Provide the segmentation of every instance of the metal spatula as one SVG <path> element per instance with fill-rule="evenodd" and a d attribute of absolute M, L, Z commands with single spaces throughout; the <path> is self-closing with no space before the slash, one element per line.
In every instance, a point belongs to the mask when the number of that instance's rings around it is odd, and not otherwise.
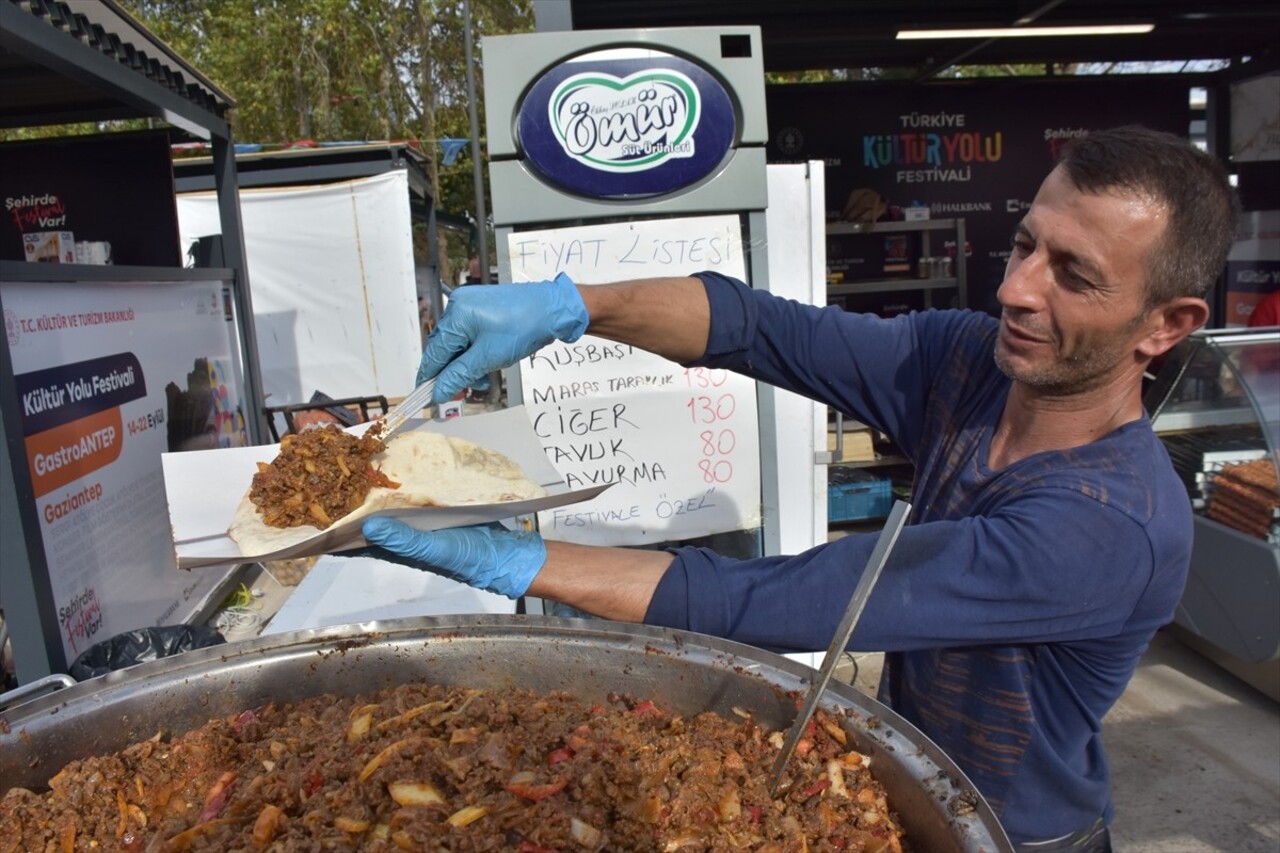
<path fill-rule="evenodd" d="M 771 796 L 775 796 L 786 766 L 796 747 L 846 647 L 869 596 L 905 523 L 911 507 L 909 503 L 900 500 L 895 502 L 870 556 L 842 620 L 825 655 L 818 677 L 812 682 L 803 704 L 788 733 L 781 751 L 775 762 L 769 789 Z"/>
<path fill-rule="evenodd" d="M 435 378 L 425 381 L 417 387 L 398 404 L 392 408 L 383 419 L 383 425 L 381 437 L 384 442 L 389 439 L 396 433 L 400 431 L 410 418 L 420 416 L 422 411 L 431 401 L 435 385 Z"/>

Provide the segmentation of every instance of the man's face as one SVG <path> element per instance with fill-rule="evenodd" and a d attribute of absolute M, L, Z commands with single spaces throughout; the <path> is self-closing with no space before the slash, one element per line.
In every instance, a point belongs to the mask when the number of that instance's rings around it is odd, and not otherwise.
<path fill-rule="evenodd" d="M 1146 196 L 1114 191 L 1098 194 L 1082 193 L 1069 182 L 1059 168 L 1054 170 L 1042 185 L 1028 213 L 1018 226 L 1004 281 L 997 294 L 1003 309 L 995 356 L 998 366 L 1008 377 L 1053 395 L 1075 394 L 1097 388 L 1141 364 L 1136 347 L 1147 334 L 1144 301 L 1147 262 L 1166 227 L 1168 215 L 1164 205 Z"/>

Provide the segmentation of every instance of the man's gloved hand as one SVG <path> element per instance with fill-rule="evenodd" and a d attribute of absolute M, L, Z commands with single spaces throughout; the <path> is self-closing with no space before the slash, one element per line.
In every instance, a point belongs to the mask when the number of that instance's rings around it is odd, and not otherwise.
<path fill-rule="evenodd" d="M 395 519 L 375 517 L 364 521 L 362 532 L 366 540 L 376 547 L 371 555 L 386 558 L 377 548 L 391 553 L 392 561 L 435 573 L 515 600 L 524 594 L 546 561 L 547 551 L 541 536 L 535 532 L 513 532 L 498 524 L 448 529 L 430 532 L 418 531 Z"/>
<path fill-rule="evenodd" d="M 436 376 L 435 402 L 448 401 L 465 388 L 477 386 L 491 372 L 510 366 L 554 340 L 573 342 L 582 336 L 588 324 L 588 313 L 575 285 L 567 275 L 560 273 L 554 280 L 522 284 L 474 285 L 457 288 L 451 295 L 446 309 L 429 337 L 419 368 L 415 385 Z"/>

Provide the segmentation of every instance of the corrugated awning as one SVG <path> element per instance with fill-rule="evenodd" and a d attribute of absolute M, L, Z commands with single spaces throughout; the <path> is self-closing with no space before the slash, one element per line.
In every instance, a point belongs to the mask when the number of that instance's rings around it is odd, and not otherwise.
<path fill-rule="evenodd" d="M 159 117 L 201 138 L 208 138 L 208 127 L 224 126 L 227 112 L 234 104 L 233 100 L 111 0 L 84 0 L 72 3 L 55 0 L 0 0 L 0 127 L 40 126 L 92 120 Z"/>

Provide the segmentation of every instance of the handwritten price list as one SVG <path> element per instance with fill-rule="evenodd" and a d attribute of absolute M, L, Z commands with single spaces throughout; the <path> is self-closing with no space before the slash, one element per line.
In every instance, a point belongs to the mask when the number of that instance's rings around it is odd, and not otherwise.
<path fill-rule="evenodd" d="M 549 458 L 571 489 L 609 483 L 613 486 L 594 500 L 540 513 L 539 528 L 548 538 L 592 544 L 633 545 L 673 541 L 760 525 L 759 439 L 754 382 L 723 370 L 684 367 L 644 351 L 586 335 L 574 344 L 553 343 L 520 364 L 525 408 Z M 508 242 L 515 280 L 543 280 L 563 271 L 580 283 L 605 283 L 632 278 L 680 275 L 711 268 L 741 278 L 744 274 L 740 225 L 735 215 L 588 226 L 512 234 Z"/>

